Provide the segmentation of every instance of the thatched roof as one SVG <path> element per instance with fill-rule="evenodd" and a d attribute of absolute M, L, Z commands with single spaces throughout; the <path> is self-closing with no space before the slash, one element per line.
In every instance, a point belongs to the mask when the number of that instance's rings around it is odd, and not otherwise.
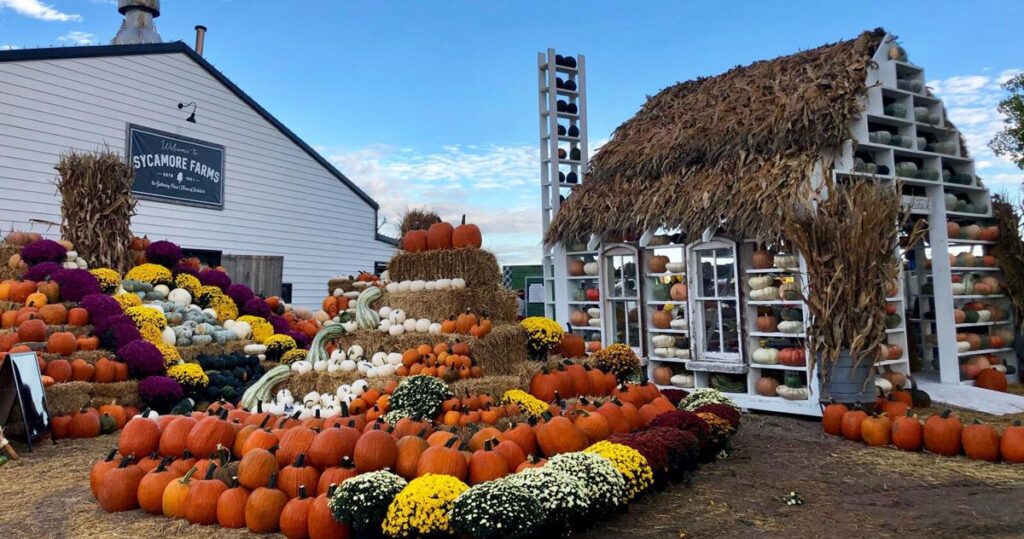
<path fill-rule="evenodd" d="M 686 235 L 694 239 L 710 226 L 743 237 L 768 239 L 778 236 L 787 201 L 805 186 L 816 163 L 837 151 L 844 140 L 850 139 L 849 127 L 860 112 L 860 99 L 866 92 L 866 75 L 871 59 L 886 34 L 878 28 L 850 40 L 733 69 L 721 75 L 676 84 L 649 98 L 638 113 L 615 130 L 611 140 L 596 153 L 583 185 L 570 195 L 547 231 L 545 241 L 551 243 L 619 232 L 640 232 L 661 226 L 680 227 Z"/>

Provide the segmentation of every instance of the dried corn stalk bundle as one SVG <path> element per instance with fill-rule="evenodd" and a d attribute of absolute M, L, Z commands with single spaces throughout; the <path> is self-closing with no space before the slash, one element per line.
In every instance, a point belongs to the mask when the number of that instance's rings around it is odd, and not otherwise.
<path fill-rule="evenodd" d="M 403 237 L 409 230 L 426 230 L 433 224 L 441 222 L 441 219 L 437 213 L 429 210 L 417 208 L 411 208 L 406 210 L 402 217 L 400 228 L 400 232 Z"/>
<path fill-rule="evenodd" d="M 132 235 L 130 227 L 131 219 L 135 212 L 136 200 L 132 192 L 134 170 L 118 155 L 109 151 L 94 153 L 80 153 L 73 151 L 61 156 L 60 163 L 55 167 L 60 175 L 56 183 L 62 199 L 61 204 L 62 221 L 61 230 L 62 237 L 72 242 L 78 251 L 87 254 L 91 267 L 109 267 L 124 272 L 131 266 L 132 260 L 129 245 Z"/>
<path fill-rule="evenodd" d="M 833 155 L 850 136 L 849 127 L 862 110 L 861 97 L 865 95 L 867 69 L 886 32 L 878 29 L 849 40 L 731 70 L 715 77 L 701 78 L 672 86 L 651 97 L 635 116 L 621 125 L 593 159 L 583 186 L 568 197 L 546 234 L 545 242 L 566 242 L 591 235 L 650 230 L 663 225 L 680 229 L 691 239 L 697 239 L 708 226 L 737 237 L 778 239 L 786 212 L 810 178 L 814 167 L 824 156 Z"/>
<path fill-rule="evenodd" d="M 994 197 L 992 204 L 994 217 L 999 228 L 1000 234 L 993 249 L 993 253 L 1002 272 L 1006 286 L 1014 308 L 1014 317 L 1018 331 L 1024 330 L 1024 241 L 1021 237 L 1020 228 L 1020 214 L 1024 209 L 1024 202 L 1019 210 L 1001 197 Z"/>
<path fill-rule="evenodd" d="M 822 377 L 826 383 L 841 351 L 849 351 L 857 364 L 861 361 L 874 361 L 880 345 L 886 341 L 885 311 L 889 286 L 899 278 L 900 262 L 895 253 L 900 232 L 910 215 L 904 212 L 899 194 L 900 186 L 887 186 L 875 181 L 858 181 L 847 184 L 835 184 L 829 175 L 819 190 L 799 198 L 799 202 L 790 207 L 784 229 L 785 237 L 806 259 L 807 273 L 800 276 L 809 292 L 805 300 L 811 316 L 808 335 Z M 926 231 L 920 220 L 905 239 L 905 244 L 910 247 L 922 239 Z"/>

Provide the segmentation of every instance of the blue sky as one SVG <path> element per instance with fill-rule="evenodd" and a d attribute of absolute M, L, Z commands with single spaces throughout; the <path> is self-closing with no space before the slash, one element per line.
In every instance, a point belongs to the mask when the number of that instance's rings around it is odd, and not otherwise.
<path fill-rule="evenodd" d="M 930 85 L 945 99 L 952 118 L 966 134 L 980 173 L 994 189 L 1016 191 L 1024 176 L 1006 161 L 994 158 L 984 144 L 1000 126 L 994 107 L 1000 97 L 999 81 L 1024 67 L 1020 36 L 1024 2 L 880 1 L 671 2 L 579 1 L 551 2 L 359 2 L 288 0 L 165 0 L 157 26 L 165 40 L 194 41 L 194 24 L 208 25 L 206 58 L 380 201 L 385 216 L 393 223 L 408 205 L 429 205 L 451 220 L 464 211 L 484 228 L 485 242 L 506 263 L 532 262 L 539 257 L 540 226 L 535 53 L 548 48 L 587 55 L 590 135 L 592 147 L 637 110 L 647 96 L 674 82 L 720 73 L 732 67 L 851 37 L 879 25 L 899 35 L 913 62 L 925 67 Z M 113 0 L 0 0 L 0 48 L 79 45 L 108 42 L 121 22 Z"/>

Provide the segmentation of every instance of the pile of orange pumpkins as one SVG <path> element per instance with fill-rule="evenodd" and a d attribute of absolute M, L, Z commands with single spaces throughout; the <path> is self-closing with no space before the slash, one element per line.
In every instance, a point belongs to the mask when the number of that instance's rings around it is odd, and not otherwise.
<path fill-rule="evenodd" d="M 388 392 L 371 389 L 359 398 L 374 402 L 376 410 L 324 419 L 250 413 L 218 402 L 205 413 L 195 411 L 188 416 L 144 414 L 133 417 L 124 425 L 117 448 L 92 466 L 89 485 L 101 508 L 109 512 L 137 510 L 199 524 L 248 529 L 255 533 L 281 532 L 287 537 L 346 537 L 349 529 L 333 520 L 327 501 L 333 487 L 358 474 L 387 468 L 408 479 L 432 473 L 450 475 L 473 485 L 543 464 L 548 456 L 579 451 L 618 432 L 628 432 L 644 427 L 656 416 L 677 408 L 652 385 L 631 385 L 615 388 L 618 396 L 599 405 L 584 400 L 566 405 L 551 405 L 540 421 L 511 423 L 502 430 L 492 426 L 501 415 L 520 415 L 516 405 L 498 405 L 486 394 L 445 400 L 439 421 L 400 420 L 392 427 L 375 418 L 387 408 Z"/>
<path fill-rule="evenodd" d="M 554 402 L 567 398 L 590 396 L 603 396 L 616 395 L 620 392 L 617 378 L 615 374 L 605 372 L 600 369 L 567 360 L 559 363 L 554 370 L 544 367 L 532 376 L 529 386 L 529 393 L 544 402 Z M 646 384 L 642 386 L 627 386 L 636 388 L 644 387 L 647 394 L 653 398 L 657 390 L 654 385 Z"/>
<path fill-rule="evenodd" d="M 842 404 L 830 404 L 824 408 L 822 422 L 825 433 L 873 446 L 890 446 L 905 451 L 918 451 L 925 450 L 941 456 L 954 457 L 962 454 L 971 459 L 993 462 L 1024 463 L 1024 430 L 1019 421 L 1008 427 L 1000 434 L 994 427 L 975 421 L 966 425 L 947 409 L 943 413 L 930 416 L 923 423 L 911 410 L 907 391 L 894 391 L 894 399 L 882 402 L 878 412 L 870 414 L 866 411 L 856 407 L 852 409 Z"/>
<path fill-rule="evenodd" d="M 479 227 L 474 224 L 467 224 L 464 214 L 460 225 L 456 226 L 445 222 L 435 223 L 426 230 L 408 230 L 401 239 L 401 249 L 410 252 L 419 252 L 435 250 L 471 248 L 480 248 L 482 244 L 482 239 Z"/>
<path fill-rule="evenodd" d="M 60 439 L 71 438 L 75 439 L 96 437 L 102 434 L 110 434 L 124 427 L 128 419 L 138 415 L 139 411 L 133 407 L 119 405 L 115 402 L 97 407 L 88 405 L 73 414 L 51 416 L 51 432 L 54 439 Z"/>
<path fill-rule="evenodd" d="M 480 378 L 484 375 L 482 367 L 471 357 L 469 346 L 463 342 L 457 342 L 449 346 L 447 343 L 438 343 L 432 346 L 428 344 L 422 344 L 417 347 L 407 349 L 402 352 L 402 365 L 398 367 L 395 374 L 399 376 L 425 375 L 452 380 L 457 379 Z"/>

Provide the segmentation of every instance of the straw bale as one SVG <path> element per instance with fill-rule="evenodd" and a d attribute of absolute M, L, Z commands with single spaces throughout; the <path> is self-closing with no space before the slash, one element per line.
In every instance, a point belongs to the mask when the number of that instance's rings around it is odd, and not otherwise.
<path fill-rule="evenodd" d="M 186 362 L 196 362 L 199 356 L 205 355 L 212 356 L 229 354 L 242 351 L 245 345 L 252 343 L 246 340 L 237 340 L 235 341 L 230 341 L 224 344 L 217 344 L 213 343 L 206 345 L 197 346 L 179 347 L 177 349 L 182 358 Z"/>
<path fill-rule="evenodd" d="M 525 332 L 519 324 L 513 323 L 495 323 L 490 333 L 485 338 L 468 340 L 469 347 L 472 355 L 481 366 L 485 374 L 492 375 L 514 374 L 517 365 L 528 361 L 526 344 L 527 340 Z"/>
<path fill-rule="evenodd" d="M 16 310 L 22 307 L 23 305 L 19 303 L 3 300 L 5 301 L 0 301 L 0 312 L 5 311 L 12 310 Z"/>
<path fill-rule="evenodd" d="M 473 378 L 461 380 L 448 384 L 454 394 L 460 395 L 464 394 L 468 391 L 471 394 L 489 394 L 499 399 L 505 391 L 512 389 L 528 389 L 529 383 L 529 378 L 524 379 L 523 377 L 510 375 L 500 375 L 498 376 L 485 376 L 481 378 Z"/>
<path fill-rule="evenodd" d="M 11 268 L 6 264 L 12 255 L 20 253 L 22 247 L 4 242 L 0 244 L 0 281 L 10 279 L 16 279 L 20 277 L 23 272 L 20 270 Z"/>
<path fill-rule="evenodd" d="M 670 86 L 649 99 L 635 116 L 623 123 L 591 161 L 586 182 L 567 199 L 545 234 L 545 243 L 569 242 L 594 235 L 647 231 L 662 226 L 680 228 L 689 241 L 698 238 L 707 227 L 741 237 L 771 239 L 779 237 L 782 219 L 802 184 L 807 184 L 815 166 L 831 166 L 826 159 L 850 137 L 849 127 L 862 109 L 861 97 L 866 94 L 866 71 L 886 32 L 878 28 L 849 40 L 737 68 L 713 77 L 704 77 Z"/>
<path fill-rule="evenodd" d="M 107 350 L 96 350 L 94 351 L 77 351 L 67 356 L 58 354 L 42 353 L 41 357 L 48 362 L 54 360 L 63 359 L 72 360 L 81 359 L 88 363 L 93 364 L 101 358 L 115 358 L 114 352 Z"/>
<path fill-rule="evenodd" d="M 131 266 L 132 260 L 129 244 L 132 237 L 130 226 L 137 202 L 132 192 L 134 171 L 122 157 L 111 150 L 94 153 L 79 153 L 74 150 L 62 155 L 56 168 L 59 173 L 57 188 L 61 198 L 61 236 L 71 241 L 79 252 L 86 253 L 87 259 L 92 267 L 109 267 L 124 272 Z"/>
<path fill-rule="evenodd" d="M 344 292 L 354 291 L 352 284 L 355 281 L 353 276 L 337 276 L 330 279 L 327 286 L 327 294 L 332 295 L 335 289 L 341 288 Z"/>
<path fill-rule="evenodd" d="M 140 406 L 141 402 L 138 395 L 138 385 L 137 381 L 119 382 L 98 384 L 86 382 L 71 382 L 55 384 L 46 389 L 46 401 L 49 412 L 55 415 L 65 415 L 73 413 L 88 405 L 98 406 L 115 402 L 128 406 Z"/>
<path fill-rule="evenodd" d="M 375 305 L 376 309 L 383 305 L 405 311 L 408 316 L 428 319 L 432 321 L 442 321 L 469 310 L 475 313 L 485 314 L 494 321 L 512 322 L 516 320 L 517 307 L 514 293 L 496 285 L 483 287 L 449 290 L 414 292 L 386 292 Z"/>
<path fill-rule="evenodd" d="M 61 325 L 48 325 L 46 329 L 46 333 L 48 337 L 55 333 L 64 332 L 69 332 L 74 334 L 79 337 L 90 336 L 94 326 L 89 325 L 83 326 Z"/>
<path fill-rule="evenodd" d="M 494 254 L 487 250 L 472 248 L 458 249 L 435 250 L 420 252 L 398 252 L 389 262 L 389 274 L 392 281 L 415 280 L 434 280 L 442 278 L 463 278 L 469 288 L 497 286 L 501 284 L 501 271 Z"/>

